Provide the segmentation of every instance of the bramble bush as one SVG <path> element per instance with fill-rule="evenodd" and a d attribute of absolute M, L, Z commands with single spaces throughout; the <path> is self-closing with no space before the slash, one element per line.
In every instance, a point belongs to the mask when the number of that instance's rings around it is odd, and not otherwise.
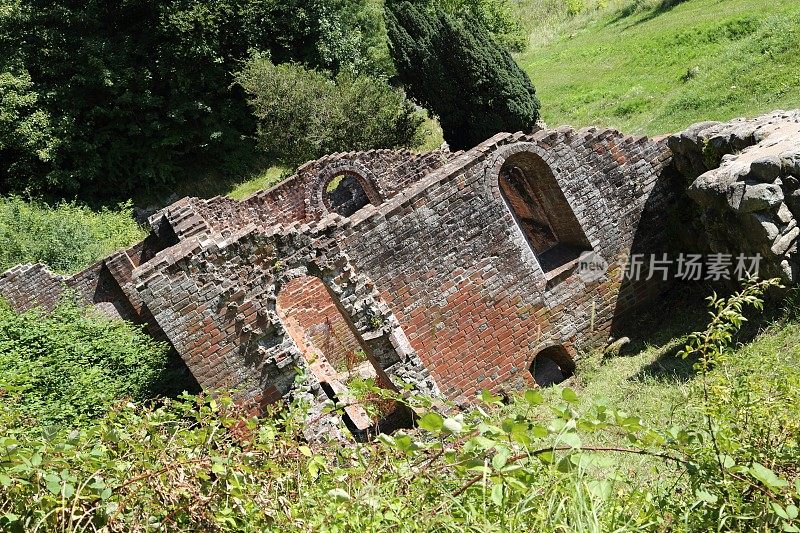
<path fill-rule="evenodd" d="M 11 404 L 0 405 L 0 527 L 8 530 L 109 531 L 193 530 L 216 531 L 431 531 L 599 531 L 798 530 L 800 483 L 795 461 L 800 434 L 793 416 L 800 408 L 797 361 L 771 361 L 766 373 L 755 361 L 742 372 L 726 357 L 746 306 L 761 306 L 760 293 L 776 282 L 755 283 L 728 300 L 712 299 L 712 321 L 707 330 L 691 337 L 684 352 L 697 354 L 702 381 L 694 386 L 689 407 L 696 420 L 688 425 L 660 429 L 598 400 L 581 408 L 578 395 L 572 388 L 561 388 L 559 397 L 530 389 L 509 404 L 485 391 L 472 411 L 448 415 L 433 411 L 431 399 L 411 396 L 399 398 L 419 410 L 418 429 L 379 436 L 369 443 L 306 442 L 302 432 L 307 408 L 299 399 L 261 420 L 245 416 L 228 397 L 186 396 L 158 407 L 120 406 L 85 428 L 51 434 L 31 433 Z M 390 394 L 377 388 L 373 394 Z"/>
<path fill-rule="evenodd" d="M 18 264 L 42 262 L 58 273 L 73 273 L 86 267 L 113 251 L 129 246 L 145 237 L 145 231 L 137 225 L 132 215 L 132 208 L 130 202 L 121 204 L 114 209 L 106 208 L 96 211 L 74 202 L 63 201 L 52 206 L 37 200 L 25 200 L 18 196 L 0 197 L 0 272 Z"/>

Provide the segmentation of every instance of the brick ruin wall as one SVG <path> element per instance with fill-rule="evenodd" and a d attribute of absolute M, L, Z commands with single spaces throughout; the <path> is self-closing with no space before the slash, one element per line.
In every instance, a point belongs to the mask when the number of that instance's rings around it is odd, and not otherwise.
<path fill-rule="evenodd" d="M 480 390 L 510 391 L 536 385 L 530 369 L 538 353 L 555 350 L 570 360 L 584 349 L 603 344 L 625 312 L 653 296 L 653 286 L 622 284 L 620 274 L 631 251 L 655 251 L 665 247 L 661 216 L 676 199 L 669 175 L 671 153 L 664 142 L 593 127 L 577 131 L 567 127 L 531 134 L 500 134 L 467 152 L 436 151 L 426 154 L 384 150 L 333 155 L 304 165 L 293 178 L 240 202 L 220 197 L 207 200 L 185 198 L 151 216 L 152 236 L 128 250 L 119 251 L 71 278 L 53 275 L 40 265 L 20 265 L 0 276 L 0 292 L 19 309 L 53 306 L 65 288 L 72 289 L 108 315 L 147 324 L 152 332 L 169 340 L 204 389 L 234 389 L 241 400 L 260 408 L 289 395 L 305 395 L 316 405 L 348 395 L 346 383 L 354 370 L 390 389 L 406 381 L 422 392 L 466 403 Z M 328 185 L 341 175 L 351 189 L 355 178 L 368 202 L 350 216 L 342 216 Z M 589 280 L 576 269 L 578 254 L 592 252 L 610 265 L 606 274 Z M 360 431 L 377 422 L 361 409 L 350 409 L 345 418 L 351 430 Z M 549 207 L 546 215 L 519 209 L 526 197 Z M 535 243 L 538 230 L 550 234 L 546 248 Z M 357 368 L 342 369 L 341 360 L 350 357 Z M 305 381 L 296 382 L 297 368 L 306 369 Z M 332 422 L 326 427 L 314 431 L 336 431 Z"/>

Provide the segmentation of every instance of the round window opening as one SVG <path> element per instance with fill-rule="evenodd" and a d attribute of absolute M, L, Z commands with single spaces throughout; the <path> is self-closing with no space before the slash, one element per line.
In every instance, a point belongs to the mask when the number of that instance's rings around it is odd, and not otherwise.
<path fill-rule="evenodd" d="M 350 174 L 339 174 L 331 179 L 325 187 L 323 197 L 326 207 L 344 217 L 349 217 L 362 208 L 371 203 L 369 197 L 357 176 Z"/>
<path fill-rule="evenodd" d="M 563 382 L 574 374 L 575 367 L 574 363 L 566 350 L 563 346 L 552 346 L 539 352 L 530 367 L 530 371 L 533 376 L 536 383 L 543 388 L 553 386 Z"/>

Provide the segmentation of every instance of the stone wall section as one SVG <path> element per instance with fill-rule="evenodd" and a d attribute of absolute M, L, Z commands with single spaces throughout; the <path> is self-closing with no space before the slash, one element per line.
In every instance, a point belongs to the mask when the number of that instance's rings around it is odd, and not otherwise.
<path fill-rule="evenodd" d="M 683 177 L 689 201 L 695 204 L 686 218 L 692 229 L 684 235 L 689 245 L 701 251 L 736 256 L 743 254 L 749 257 L 758 254 L 763 258 L 760 270 L 761 277 L 781 277 L 785 283 L 797 283 L 800 270 L 800 254 L 798 250 L 800 207 L 800 110 L 774 112 L 752 119 L 736 119 L 727 123 L 707 122 L 696 124 L 669 138 L 669 144 L 675 155 L 675 165 Z"/>

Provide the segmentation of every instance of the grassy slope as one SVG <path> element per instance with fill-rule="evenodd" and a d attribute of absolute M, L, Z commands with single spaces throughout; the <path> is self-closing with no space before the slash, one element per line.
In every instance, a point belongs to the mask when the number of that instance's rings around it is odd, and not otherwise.
<path fill-rule="evenodd" d="M 532 27 L 531 47 L 516 58 L 534 81 L 542 103 L 543 119 L 550 125 L 570 124 L 577 126 L 596 124 L 611 126 L 631 133 L 658 134 L 679 130 L 691 123 L 707 119 L 724 120 L 737 116 L 754 115 L 777 108 L 800 107 L 800 4 L 794 0 L 687 0 L 673 7 L 638 11 L 619 5 L 561 21 L 537 13 L 529 23 Z M 531 5 L 539 0 L 528 0 L 521 9 L 539 13 Z M 696 76 L 689 78 L 685 75 L 695 67 Z"/>
<path fill-rule="evenodd" d="M 690 332 L 705 330 L 709 317 L 702 295 L 713 291 L 710 287 L 678 287 L 665 297 L 657 307 L 641 313 L 627 329 L 632 342 L 617 356 L 604 357 L 600 354 L 586 354 L 579 363 L 576 375 L 565 384 L 578 391 L 584 408 L 601 397 L 612 408 L 621 409 L 645 419 L 655 426 L 669 427 L 674 423 L 688 420 L 687 399 L 699 382 L 699 377 L 693 368 L 694 361 L 681 359 L 677 354 L 683 347 Z M 744 377 L 761 375 L 761 379 L 766 379 L 771 370 L 794 364 L 800 365 L 800 324 L 796 318 L 779 313 L 764 319 L 765 314 L 747 311 L 751 321 L 738 337 L 739 344 L 732 359 L 731 372 Z M 558 401 L 559 389 L 555 388 L 547 391 L 553 401 Z"/>

